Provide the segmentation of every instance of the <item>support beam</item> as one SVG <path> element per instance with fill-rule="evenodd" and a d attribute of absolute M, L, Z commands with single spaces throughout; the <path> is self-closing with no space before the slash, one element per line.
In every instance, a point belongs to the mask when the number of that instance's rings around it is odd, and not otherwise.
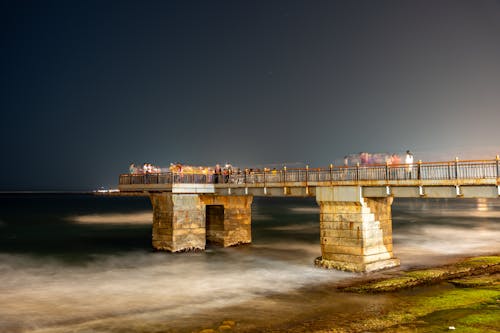
<path fill-rule="evenodd" d="M 399 265 L 399 260 L 394 258 L 392 246 L 392 219 L 391 210 L 392 198 L 362 198 L 360 187 L 353 186 L 349 187 L 328 187 L 317 188 L 316 198 L 320 208 L 320 233 L 322 256 L 316 259 L 315 264 L 323 267 L 358 272 L 366 272 L 389 268 Z"/>

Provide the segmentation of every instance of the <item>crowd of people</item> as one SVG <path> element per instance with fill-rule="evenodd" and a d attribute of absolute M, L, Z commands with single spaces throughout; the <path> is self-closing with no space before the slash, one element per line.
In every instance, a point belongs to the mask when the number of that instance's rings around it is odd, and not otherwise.
<path fill-rule="evenodd" d="M 352 154 L 344 156 L 344 166 L 353 166 L 358 165 L 362 166 L 382 164 L 394 165 L 407 164 L 413 164 L 414 162 L 413 154 L 407 149 L 404 159 L 398 154 L 394 153 L 393 154 L 387 153 L 373 153 L 363 152 L 356 154 Z"/>
<path fill-rule="evenodd" d="M 145 163 L 141 166 L 137 166 L 132 162 L 129 167 L 129 174 L 134 175 L 145 175 L 146 179 L 152 174 L 170 173 L 179 179 L 183 179 L 185 175 L 201 176 L 203 182 L 224 183 L 234 182 L 235 183 L 242 183 L 248 180 L 255 181 L 254 175 L 262 174 L 262 171 L 270 177 L 269 180 L 273 180 L 273 176 L 279 177 L 279 171 L 275 168 L 271 169 L 267 168 L 261 169 L 242 169 L 234 167 L 228 163 L 223 166 L 217 163 L 214 167 L 206 166 L 197 166 L 185 165 L 181 163 L 170 163 L 169 168 L 162 168 L 151 163 Z M 377 153 L 372 153 L 364 152 L 357 154 L 346 155 L 344 158 L 344 166 L 347 167 L 356 165 L 361 166 L 378 165 L 382 164 L 391 165 L 406 165 L 407 172 L 411 173 L 414 162 L 413 154 L 408 149 L 403 160 L 399 154 Z"/>
<path fill-rule="evenodd" d="M 129 174 L 139 175 L 142 174 L 150 174 L 166 172 L 167 170 L 159 167 L 150 163 L 144 163 L 141 168 L 141 166 L 136 166 L 134 162 L 129 165 Z"/>
<path fill-rule="evenodd" d="M 129 167 L 129 174 L 134 175 L 146 175 L 164 173 L 169 172 L 174 175 L 181 178 L 185 175 L 193 175 L 210 176 L 210 178 L 215 183 L 228 183 L 231 175 L 236 174 L 242 175 L 242 171 L 238 168 L 234 168 L 231 164 L 227 163 L 223 166 L 216 164 L 215 167 L 203 166 L 196 166 L 186 165 L 176 162 L 178 163 L 170 163 L 169 168 L 162 168 L 151 163 L 145 163 L 141 166 L 137 166 L 135 163 L 131 163 Z"/>
<path fill-rule="evenodd" d="M 135 163 L 131 163 L 129 167 L 129 175 L 141 175 L 146 177 L 147 181 L 150 175 L 165 173 L 169 173 L 176 177 L 175 179 L 181 180 L 188 176 L 194 176 L 199 178 L 202 182 L 225 183 L 243 183 L 248 179 L 253 179 L 253 175 L 260 174 L 267 171 L 268 177 L 277 176 L 279 171 L 275 168 L 254 169 L 250 168 L 245 169 L 237 168 L 227 162 L 225 165 L 217 164 L 213 167 L 209 166 L 197 166 L 187 165 L 180 163 L 170 163 L 169 168 L 162 168 L 151 163 L 145 163 L 138 167 Z"/>

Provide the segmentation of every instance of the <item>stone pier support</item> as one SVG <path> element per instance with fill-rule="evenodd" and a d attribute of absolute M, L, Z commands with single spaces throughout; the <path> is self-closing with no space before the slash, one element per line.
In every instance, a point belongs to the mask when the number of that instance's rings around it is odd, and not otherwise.
<path fill-rule="evenodd" d="M 378 198 L 362 198 L 360 187 L 352 186 L 338 187 L 318 188 L 316 194 L 317 201 L 320 207 L 320 232 L 322 256 L 315 261 L 316 265 L 324 267 L 357 272 L 368 272 L 398 266 L 400 261 L 394 257 L 392 246 L 392 222 L 391 207 L 392 197 Z"/>
<path fill-rule="evenodd" d="M 225 247 L 240 244 L 251 242 L 251 205 L 253 197 L 248 195 L 240 196 L 223 196 L 207 194 L 191 194 L 164 192 L 150 193 L 153 210 L 152 244 L 154 249 L 174 252 L 196 250 L 204 250 L 207 240 Z"/>
<path fill-rule="evenodd" d="M 153 249 L 175 252 L 193 250 L 204 250 L 206 242 L 205 219 L 205 206 L 197 194 L 173 194 L 170 192 L 162 192 L 158 193 L 151 193 L 150 196 L 153 208 L 153 218 L 152 241 Z"/>
<path fill-rule="evenodd" d="M 207 241 L 226 247 L 240 244 L 251 243 L 251 205 L 254 197 L 250 195 L 233 195 L 229 196 L 213 195 L 204 195 L 199 197 L 207 208 Z M 216 209 L 213 215 L 210 212 L 210 207 L 224 207 L 221 209 Z"/>

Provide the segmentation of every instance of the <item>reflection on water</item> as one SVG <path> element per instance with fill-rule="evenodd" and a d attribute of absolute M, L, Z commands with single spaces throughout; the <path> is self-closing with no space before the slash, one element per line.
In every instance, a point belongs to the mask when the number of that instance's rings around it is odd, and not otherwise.
<path fill-rule="evenodd" d="M 42 330 L 66 332 L 71 329 L 76 332 L 119 332 L 190 331 L 212 321 L 218 309 L 223 309 L 240 322 L 264 323 L 277 316 L 285 321 L 306 314 L 313 315 L 317 309 L 338 305 L 335 311 L 344 311 L 365 304 L 376 307 L 388 301 L 382 297 L 365 299 L 339 297 L 327 288 L 319 291 L 299 292 L 300 288 L 330 283 L 351 278 L 355 274 L 319 269 L 312 266 L 313 259 L 320 255 L 319 236 L 319 211 L 313 199 L 271 199 L 255 198 L 253 206 L 253 245 L 225 248 L 209 247 L 206 252 L 177 254 L 157 253 L 150 251 L 151 223 L 150 205 L 147 198 L 117 198 L 74 196 L 44 196 L 20 197 L 1 197 L 0 213 L 0 332 L 18 332 Z M 405 267 L 445 263 L 453 257 L 500 251 L 500 200 L 396 200 L 393 205 L 394 252 Z M 315 304 L 316 309 L 304 304 Z"/>
<path fill-rule="evenodd" d="M 487 199 L 482 198 L 478 198 L 477 201 L 477 210 L 480 212 L 485 212 L 490 210 L 489 208 L 490 204 L 489 204 Z"/>

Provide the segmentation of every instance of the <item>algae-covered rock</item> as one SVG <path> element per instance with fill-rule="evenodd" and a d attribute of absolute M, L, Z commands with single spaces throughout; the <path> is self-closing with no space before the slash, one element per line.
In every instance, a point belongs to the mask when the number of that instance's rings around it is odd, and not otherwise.
<path fill-rule="evenodd" d="M 221 332 L 227 332 L 232 330 L 232 327 L 228 325 L 221 325 L 220 327 L 219 325 L 218 331 Z"/>
<path fill-rule="evenodd" d="M 478 287 L 484 283 L 489 284 L 496 282 L 488 282 L 483 279 L 481 281 L 472 279 L 466 280 L 461 279 L 467 276 L 478 274 L 497 274 L 500 270 L 500 256 L 486 256 L 466 259 L 458 263 L 438 268 L 433 268 L 404 272 L 399 276 L 383 279 L 374 280 L 351 286 L 339 289 L 350 292 L 367 293 L 371 293 L 388 292 L 415 287 L 421 285 L 439 282 L 453 279 L 452 283 L 457 285 L 461 283 L 473 286 L 474 282 Z"/>
<path fill-rule="evenodd" d="M 416 285 L 418 281 L 416 278 L 406 276 L 402 276 L 393 278 L 370 282 L 362 285 L 350 287 L 344 289 L 345 291 L 354 292 L 364 293 L 385 292 L 393 291 L 414 286 Z"/>
<path fill-rule="evenodd" d="M 451 280 L 450 283 L 458 287 L 469 288 L 489 286 L 500 286 L 500 274 L 492 274 L 494 275 L 478 276 L 466 277 L 464 278 Z"/>
<path fill-rule="evenodd" d="M 441 278 L 445 276 L 449 273 L 444 269 L 424 269 L 426 270 L 411 271 L 405 274 L 408 276 L 421 280 L 429 280 Z"/>

